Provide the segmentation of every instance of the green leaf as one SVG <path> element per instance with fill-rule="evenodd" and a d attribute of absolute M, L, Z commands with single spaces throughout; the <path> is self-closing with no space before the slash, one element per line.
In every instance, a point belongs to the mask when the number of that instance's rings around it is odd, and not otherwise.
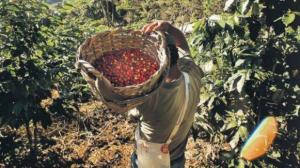
<path fill-rule="evenodd" d="M 226 24 L 224 20 L 222 19 L 218 21 L 219 26 L 223 28 L 225 28 Z"/>
<path fill-rule="evenodd" d="M 238 1 L 239 0 L 227 0 L 225 3 L 224 11 L 229 12 L 235 8 Z"/>
<path fill-rule="evenodd" d="M 235 64 L 235 67 L 238 67 L 245 63 L 245 59 L 238 59 Z"/>
<path fill-rule="evenodd" d="M 239 131 L 237 131 L 229 143 L 232 149 L 233 149 L 238 145 L 239 139 L 240 138 Z"/>
<path fill-rule="evenodd" d="M 198 21 L 194 23 L 193 26 L 193 32 L 195 32 L 199 30 L 201 24 L 200 21 Z"/>
<path fill-rule="evenodd" d="M 202 43 L 203 37 L 202 35 L 196 35 L 192 37 L 191 40 L 191 44 L 195 46 L 200 45 Z"/>
<path fill-rule="evenodd" d="M 201 94 L 200 95 L 200 100 L 199 105 L 201 105 L 210 99 L 212 95 L 210 93 L 206 92 L 205 92 Z"/>
<path fill-rule="evenodd" d="M 295 13 L 289 13 L 282 18 L 283 23 L 287 26 L 294 22 L 294 21 L 296 17 Z"/>
<path fill-rule="evenodd" d="M 246 75 L 242 75 L 241 79 L 237 82 L 237 86 L 236 87 L 238 92 L 241 93 L 243 89 L 244 83 L 245 85 Z"/>
<path fill-rule="evenodd" d="M 206 73 L 209 73 L 213 71 L 215 68 L 215 66 L 213 60 L 211 60 L 207 62 L 202 66 L 202 70 Z"/>
<path fill-rule="evenodd" d="M 259 16 L 260 12 L 259 3 L 258 2 L 254 2 L 253 4 L 251 14 L 252 12 L 252 16 Z"/>
<path fill-rule="evenodd" d="M 210 110 L 213 106 L 212 105 L 216 97 L 217 96 L 211 96 L 208 102 L 208 105 L 207 105 L 209 108 Z"/>
<path fill-rule="evenodd" d="M 236 154 L 232 151 L 221 151 L 220 154 L 220 158 L 225 161 L 231 160 L 234 156 Z"/>
<path fill-rule="evenodd" d="M 233 18 L 235 25 L 240 25 L 240 18 L 239 17 L 235 15 Z"/>
<path fill-rule="evenodd" d="M 194 23 L 193 28 L 193 32 L 197 32 L 199 29 L 203 29 L 203 28 L 205 25 L 205 19 L 202 19 Z"/>
<path fill-rule="evenodd" d="M 245 168 L 245 161 L 243 159 L 239 159 L 239 163 L 237 167 L 238 168 Z"/>
<path fill-rule="evenodd" d="M 238 73 L 233 74 L 232 76 L 228 78 L 224 85 L 224 88 L 230 92 L 234 90 L 235 88 L 236 79 L 240 77 L 240 74 Z"/>
<path fill-rule="evenodd" d="M 295 105 L 295 108 L 293 112 L 294 112 L 293 115 L 297 117 L 299 116 L 300 110 L 300 105 Z"/>
<path fill-rule="evenodd" d="M 247 0 L 242 4 L 242 8 L 241 11 L 243 15 L 247 14 L 249 11 L 254 1 L 255 0 Z"/>
<path fill-rule="evenodd" d="M 232 28 L 230 29 L 233 29 L 235 24 L 235 20 L 234 17 L 230 17 L 227 21 L 226 23 Z"/>
<path fill-rule="evenodd" d="M 238 131 L 240 136 L 243 141 L 245 141 L 247 139 L 248 135 L 248 129 L 246 127 L 242 126 L 241 125 Z"/>
<path fill-rule="evenodd" d="M 234 121 L 232 121 L 226 124 L 221 128 L 221 132 L 223 132 L 237 127 L 237 123 Z"/>
<path fill-rule="evenodd" d="M 271 153 L 271 157 L 276 159 L 277 158 L 281 157 L 281 155 L 279 151 L 274 151 Z"/>
<path fill-rule="evenodd" d="M 10 4 L 10 5 L 6 7 L 6 10 L 17 12 L 19 9 L 19 7 L 18 6 L 14 4 Z"/>

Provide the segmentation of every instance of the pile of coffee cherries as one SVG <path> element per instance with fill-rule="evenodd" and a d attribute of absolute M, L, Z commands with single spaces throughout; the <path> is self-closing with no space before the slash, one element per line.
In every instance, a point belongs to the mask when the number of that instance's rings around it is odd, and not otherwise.
<path fill-rule="evenodd" d="M 152 57 L 144 53 L 139 49 L 121 49 L 123 50 L 118 50 L 106 53 L 103 56 L 96 60 L 94 66 L 111 82 L 114 87 L 121 87 L 133 85 L 140 84 L 144 82 L 150 78 L 159 68 L 158 62 Z"/>

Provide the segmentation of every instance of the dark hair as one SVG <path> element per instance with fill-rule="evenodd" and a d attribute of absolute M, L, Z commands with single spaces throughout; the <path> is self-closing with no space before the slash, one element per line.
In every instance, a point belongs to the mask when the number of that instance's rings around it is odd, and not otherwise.
<path fill-rule="evenodd" d="M 170 67 L 171 67 L 177 64 L 177 61 L 179 57 L 178 52 L 178 50 L 176 46 L 174 45 L 168 45 L 168 47 L 170 51 L 170 57 L 171 55 L 170 63 Z"/>

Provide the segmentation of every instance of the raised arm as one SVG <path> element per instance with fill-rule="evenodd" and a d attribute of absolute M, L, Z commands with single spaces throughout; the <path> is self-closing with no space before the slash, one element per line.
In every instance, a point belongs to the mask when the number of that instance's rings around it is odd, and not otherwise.
<path fill-rule="evenodd" d="M 185 38 L 183 33 L 178 29 L 169 23 L 170 22 L 164 21 L 154 21 L 154 22 L 147 24 L 142 28 L 142 31 L 145 33 L 149 33 L 153 31 L 161 31 L 166 33 L 171 36 L 172 36 L 173 39 L 176 47 L 180 48 L 185 51 L 188 52 L 190 52 L 188 44 L 186 38 Z"/>

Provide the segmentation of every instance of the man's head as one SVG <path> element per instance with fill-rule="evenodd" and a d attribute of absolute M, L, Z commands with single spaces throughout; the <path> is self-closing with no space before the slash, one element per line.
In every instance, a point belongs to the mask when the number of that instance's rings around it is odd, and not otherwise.
<path fill-rule="evenodd" d="M 177 63 L 179 57 L 178 52 L 178 50 L 176 46 L 172 45 L 168 45 L 168 47 L 170 50 L 170 58 L 171 56 L 170 63 L 170 68 L 169 73 L 165 80 L 166 83 L 170 83 L 177 79 L 181 76 L 181 74 L 178 68 Z"/>
<path fill-rule="evenodd" d="M 168 47 L 170 51 L 170 55 L 171 57 L 170 61 L 170 65 L 171 69 L 174 65 L 177 65 L 177 61 L 179 57 L 178 52 L 178 50 L 176 46 L 174 45 L 168 45 Z"/>

